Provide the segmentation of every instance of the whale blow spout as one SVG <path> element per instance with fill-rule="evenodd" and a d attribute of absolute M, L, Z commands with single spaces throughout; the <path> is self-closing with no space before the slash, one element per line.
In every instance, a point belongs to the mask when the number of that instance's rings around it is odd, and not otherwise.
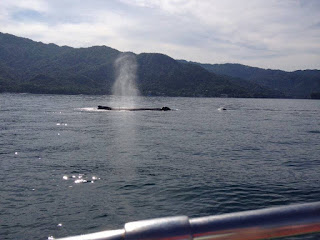
<path fill-rule="evenodd" d="M 136 85 L 138 64 L 135 55 L 131 53 L 124 53 L 119 55 L 115 62 L 116 75 L 116 79 L 113 86 L 112 91 L 114 95 L 119 96 L 139 96 L 139 91 Z"/>

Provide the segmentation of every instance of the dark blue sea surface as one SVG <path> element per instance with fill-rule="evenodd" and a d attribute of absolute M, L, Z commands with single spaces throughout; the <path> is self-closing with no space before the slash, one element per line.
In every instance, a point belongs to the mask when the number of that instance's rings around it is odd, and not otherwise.
<path fill-rule="evenodd" d="M 204 216 L 297 203 L 320 201 L 320 101 L 312 100 L 206 98 L 139 97 L 123 100 L 112 96 L 5 94 L 0 94 L 0 239 L 46 239 L 50 236 L 61 237 L 121 228 L 125 222 L 166 216 L 185 215 L 192 217 Z M 146 111 L 137 112 L 96 110 L 97 105 L 108 105 L 112 107 L 133 106 L 140 107 L 157 107 L 168 106 L 175 110 L 166 112 Z M 292 239 L 319 239 L 320 235 L 310 235 Z M 226 111 L 218 110 L 224 106 Z"/>

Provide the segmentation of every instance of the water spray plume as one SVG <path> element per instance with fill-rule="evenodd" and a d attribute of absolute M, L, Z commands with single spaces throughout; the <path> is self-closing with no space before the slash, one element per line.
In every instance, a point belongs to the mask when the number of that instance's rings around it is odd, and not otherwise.
<path fill-rule="evenodd" d="M 116 59 L 115 64 L 116 74 L 116 79 L 112 89 L 113 95 L 120 96 L 137 96 L 139 95 L 139 91 L 136 85 L 137 74 L 137 70 L 138 66 L 135 55 L 131 53 L 126 53 L 122 54 Z"/>

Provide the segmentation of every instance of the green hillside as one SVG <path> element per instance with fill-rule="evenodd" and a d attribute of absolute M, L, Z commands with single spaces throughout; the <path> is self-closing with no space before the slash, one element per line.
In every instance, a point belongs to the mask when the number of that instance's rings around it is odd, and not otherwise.
<path fill-rule="evenodd" d="M 64 46 L 60 47 L 54 44 L 45 44 L 7 34 L 0 33 L 0 92 L 19 92 L 65 94 L 110 94 L 115 78 L 114 62 L 123 52 L 104 46 L 97 46 L 86 48 L 75 48 Z M 213 73 L 196 64 L 180 62 L 162 54 L 152 53 L 144 53 L 138 55 L 134 54 L 138 63 L 137 84 L 142 95 L 163 96 L 182 96 L 215 97 L 223 96 L 238 97 L 283 97 L 281 93 L 248 81 L 238 79 Z"/>
<path fill-rule="evenodd" d="M 302 70 L 291 72 L 287 72 L 279 70 L 264 69 L 260 68 L 252 67 L 239 64 L 207 64 L 193 63 L 199 65 L 211 72 L 217 74 L 225 75 L 233 77 L 240 78 L 259 85 L 273 90 L 282 92 L 286 97 L 297 98 L 309 98 L 318 94 L 320 94 L 320 70 Z"/>

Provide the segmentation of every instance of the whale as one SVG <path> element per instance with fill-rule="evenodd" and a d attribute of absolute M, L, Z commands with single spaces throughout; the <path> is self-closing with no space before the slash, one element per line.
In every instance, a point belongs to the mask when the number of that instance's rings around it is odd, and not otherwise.
<path fill-rule="evenodd" d="M 165 106 L 166 107 L 158 108 L 114 108 L 107 106 L 103 106 L 99 105 L 98 108 L 100 110 L 107 110 L 112 111 L 110 110 L 117 111 L 168 111 L 172 110 L 170 108 Z"/>

